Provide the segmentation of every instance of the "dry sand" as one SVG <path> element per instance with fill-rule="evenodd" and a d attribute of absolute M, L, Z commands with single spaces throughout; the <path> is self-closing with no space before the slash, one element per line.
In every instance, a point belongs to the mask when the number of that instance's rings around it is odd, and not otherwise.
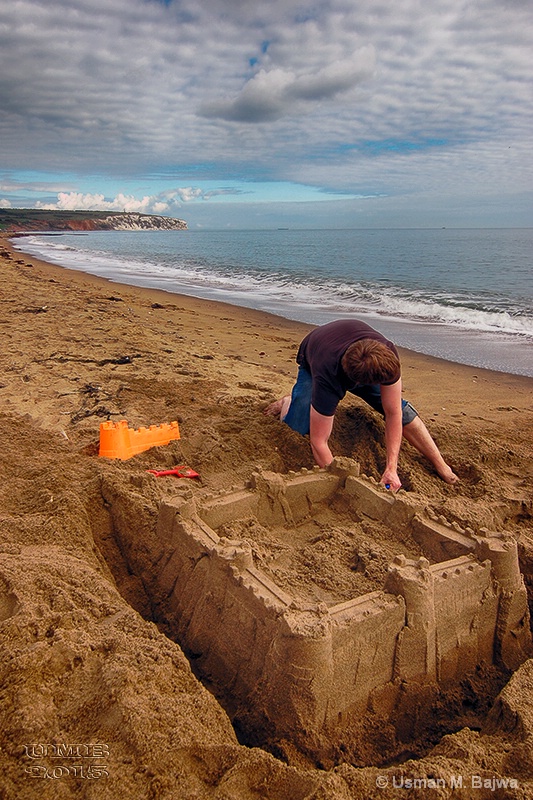
<path fill-rule="evenodd" d="M 319 769 L 285 747 L 284 761 L 260 748 L 239 744 L 227 713 L 194 675 L 178 644 L 165 635 L 141 580 L 127 569 L 101 488 L 110 477 L 132 495 L 132 506 L 143 509 L 137 518 L 139 554 L 152 531 L 159 501 L 177 491 L 186 479 L 149 479 L 145 470 L 188 464 L 202 476 L 193 492 L 243 485 L 256 467 L 281 472 L 313 465 L 308 441 L 261 412 L 268 402 L 291 389 L 298 343 L 310 326 L 245 309 L 154 291 L 135 289 L 40 262 L 14 252 L 4 239 L 0 243 L 1 292 L 0 411 L 0 611 L 2 696 L 0 798 L 129 798 L 275 800 L 419 797 L 533 797 L 533 661 L 526 662 L 512 677 L 487 716 L 486 698 L 471 696 L 470 727 L 464 727 L 464 708 L 446 720 L 447 737 L 428 743 L 423 757 L 396 765 L 357 765 L 357 759 Z M 464 526 L 510 532 L 517 538 L 526 584 L 533 586 L 532 478 L 533 380 L 451 363 L 401 350 L 405 395 L 417 408 L 461 480 L 457 486 L 446 486 L 416 452 L 404 444 L 398 469 L 405 488 L 423 504 Z M 354 398 L 343 402 L 334 430 L 332 451 L 358 460 L 364 473 L 379 477 L 384 461 L 383 422 Z M 98 458 L 99 424 L 105 420 L 127 419 L 131 427 L 179 420 L 182 439 L 122 462 Z M 348 546 L 333 535 L 332 550 L 313 551 L 312 570 L 323 569 L 331 587 L 335 587 L 335 558 Z M 482 781 L 515 780 L 507 791 Z M 400 783 L 409 779 L 421 781 L 411 791 Z M 462 776 L 463 789 L 454 788 L 452 776 Z"/>

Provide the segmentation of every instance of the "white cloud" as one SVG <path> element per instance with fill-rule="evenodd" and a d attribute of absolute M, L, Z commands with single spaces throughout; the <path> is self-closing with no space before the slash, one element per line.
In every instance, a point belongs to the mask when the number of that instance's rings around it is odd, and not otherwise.
<path fill-rule="evenodd" d="M 152 196 L 145 195 L 140 199 L 132 195 L 119 194 L 110 200 L 102 193 L 58 192 L 56 201 L 51 202 L 36 201 L 36 207 L 45 210 L 74 210 L 123 211 L 131 213 L 141 213 L 164 214 L 185 204 L 201 200 L 208 200 L 214 197 L 225 194 L 235 194 L 237 190 L 224 189 L 206 191 L 202 188 L 189 186 L 190 187 L 177 187 Z"/>
<path fill-rule="evenodd" d="M 4 198 L 0 198 L 0 208 L 11 208 L 11 204 L 10 201 Z"/>
<path fill-rule="evenodd" d="M 185 203 L 200 199 L 202 199 L 204 193 L 200 188 L 188 187 L 179 188 L 172 191 L 169 196 L 173 200 L 177 198 L 180 201 Z"/>
<path fill-rule="evenodd" d="M 53 203 L 47 203 L 37 202 L 36 207 L 41 209 L 76 210 L 98 210 L 121 211 L 141 213 L 150 213 L 154 200 L 150 197 L 146 196 L 139 200 L 132 196 L 126 196 L 122 194 L 117 195 L 113 200 L 106 200 L 103 194 L 84 194 L 77 192 L 59 192 L 57 202 Z"/>

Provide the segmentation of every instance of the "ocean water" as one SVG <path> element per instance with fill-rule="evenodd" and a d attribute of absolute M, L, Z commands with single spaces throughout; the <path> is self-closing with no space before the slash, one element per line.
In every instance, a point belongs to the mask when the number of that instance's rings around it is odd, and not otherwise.
<path fill-rule="evenodd" d="M 131 285 L 156 288 L 262 310 L 295 320 L 319 325 L 336 318 L 357 317 L 371 324 L 400 346 L 456 362 L 533 377 L 533 229 L 463 229 L 403 230 L 333 230 L 93 232 L 85 234 L 35 234 L 15 239 L 14 247 L 60 265 L 80 270 Z"/>

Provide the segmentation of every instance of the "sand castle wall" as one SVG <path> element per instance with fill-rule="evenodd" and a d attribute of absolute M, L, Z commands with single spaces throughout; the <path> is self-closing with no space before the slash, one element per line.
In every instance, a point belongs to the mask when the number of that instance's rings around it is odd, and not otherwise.
<path fill-rule="evenodd" d="M 480 663 L 494 664 L 515 670 L 531 651 L 527 596 L 518 565 L 516 542 L 511 537 L 462 529 L 418 510 L 407 497 L 392 496 L 370 480 L 359 476 L 357 465 L 347 459 L 337 459 L 330 468 L 283 476 L 271 473 L 257 473 L 247 488 L 201 500 L 191 493 L 162 505 L 158 519 L 157 540 L 159 566 L 154 580 L 177 638 L 194 660 L 199 673 L 232 698 L 235 705 L 253 709 L 259 724 L 274 728 L 278 736 L 294 736 L 294 731 L 321 730 L 365 710 L 375 693 L 397 691 L 406 684 L 446 686 L 458 681 Z M 383 589 L 333 605 L 304 602 L 281 588 L 255 566 L 248 542 L 220 537 L 216 530 L 234 519 L 254 516 L 264 525 L 285 525 L 288 531 L 320 505 L 340 496 L 352 511 L 411 532 L 428 556 L 413 560 L 399 554 L 392 563 Z"/>

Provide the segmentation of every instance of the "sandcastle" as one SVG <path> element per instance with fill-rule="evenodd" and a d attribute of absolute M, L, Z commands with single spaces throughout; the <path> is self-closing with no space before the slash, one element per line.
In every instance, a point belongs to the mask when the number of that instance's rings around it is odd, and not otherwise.
<path fill-rule="evenodd" d="M 371 479 L 359 475 L 359 466 L 349 459 L 336 459 L 330 467 L 283 475 L 257 471 L 245 487 L 209 496 L 190 490 L 161 504 L 153 548 L 152 594 L 180 643 L 193 659 L 198 673 L 232 698 L 233 707 L 255 708 L 259 722 L 289 740 L 336 727 L 372 706 L 392 711 L 405 685 L 450 687 L 482 663 L 513 671 L 532 653 L 526 590 L 519 570 L 516 541 L 509 535 L 464 529 L 417 507 L 406 492 L 393 496 Z M 255 517 L 265 525 L 283 526 L 288 532 L 322 505 L 341 496 L 345 507 L 392 528 L 410 532 L 425 555 L 413 560 L 401 554 L 392 560 L 383 588 L 336 604 L 304 602 L 279 586 L 254 564 L 249 542 L 221 537 L 216 531 L 233 520 Z"/>

